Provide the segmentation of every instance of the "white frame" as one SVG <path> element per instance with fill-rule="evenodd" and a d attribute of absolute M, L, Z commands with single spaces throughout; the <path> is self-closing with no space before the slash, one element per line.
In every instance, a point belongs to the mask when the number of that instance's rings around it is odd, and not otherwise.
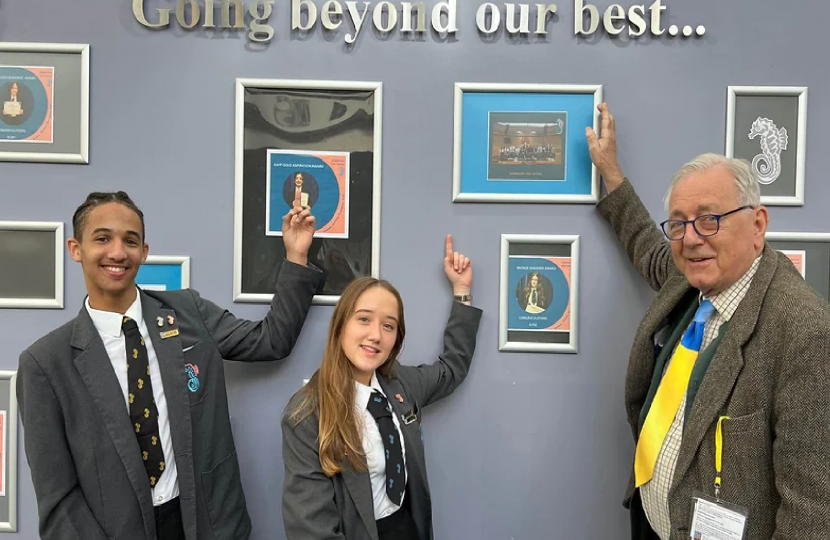
<path fill-rule="evenodd" d="M 55 297 L 50 299 L 38 298 L 6 298 L 0 297 L 0 308 L 26 308 L 63 309 L 64 305 L 64 222 L 30 221 L 0 221 L 0 230 L 7 231 L 53 231 L 55 236 Z"/>
<path fill-rule="evenodd" d="M 581 93 L 594 94 L 593 129 L 599 136 L 600 116 L 596 108 L 603 100 L 603 85 L 551 84 L 521 84 L 456 82 L 454 88 L 453 154 L 453 202 L 562 203 L 582 203 L 595 204 L 599 199 L 599 173 L 592 162 L 591 195 L 523 194 L 480 193 L 461 193 L 461 173 L 463 104 L 463 96 L 465 92 L 541 93 Z"/>
<path fill-rule="evenodd" d="M 79 54 L 81 58 L 81 89 L 79 133 L 80 153 L 41 153 L 19 152 L 0 152 L 0 161 L 62 163 L 72 163 L 89 164 L 89 86 L 90 70 L 89 66 L 90 44 L 62 43 L 30 43 L 0 42 L 0 52 L 61 54 L 70 53 Z"/>
<path fill-rule="evenodd" d="M 190 288 L 190 256 L 158 255 L 148 255 L 143 265 L 151 265 L 155 264 L 159 265 L 168 264 L 178 264 L 181 268 L 181 285 L 182 289 Z"/>
<path fill-rule="evenodd" d="M 17 371 L 0 371 L 0 379 L 9 380 L 9 405 L 6 417 L 6 427 L 7 437 L 4 448 L 7 456 L 8 468 L 4 471 L 6 486 L 6 495 L 8 502 L 9 520 L 5 522 L 0 522 L 0 532 L 17 532 L 17 479 L 18 465 L 17 458 L 18 436 L 18 408 L 15 388 Z"/>
<path fill-rule="evenodd" d="M 499 312 L 499 351 L 515 352 L 578 353 L 578 346 L 579 264 L 579 235 L 506 234 L 501 234 L 500 263 Z M 509 265 L 510 245 L 515 243 L 546 244 L 570 244 L 571 253 L 570 306 L 570 334 L 568 343 L 541 343 L 511 342 L 507 340 L 508 299 L 510 295 L 509 286 Z"/>
<path fill-rule="evenodd" d="M 313 90 L 353 90 L 374 91 L 373 155 L 373 215 L 371 257 L 371 276 L 378 278 L 380 270 L 380 243 L 382 136 L 382 96 L 383 86 L 381 82 L 361 81 L 281 79 L 236 78 L 236 86 L 235 120 L 235 148 L 234 231 L 233 301 L 243 303 L 270 303 L 274 293 L 242 293 L 242 217 L 244 138 L 244 92 L 247 87 L 258 88 Z M 314 295 L 311 305 L 335 305 L 341 295 Z"/>
<path fill-rule="evenodd" d="M 765 235 L 765 241 L 783 241 L 806 242 L 814 242 L 818 243 L 823 242 L 830 244 L 830 233 L 814 232 L 775 232 L 767 231 Z M 806 273 L 806 266 L 805 268 L 805 275 Z"/>
<path fill-rule="evenodd" d="M 765 234 L 765 239 L 773 241 L 786 241 L 809 242 L 826 242 L 830 243 L 830 233 L 816 232 L 777 232 L 767 231 Z"/>
<path fill-rule="evenodd" d="M 727 107 L 725 157 L 734 158 L 735 124 L 735 102 L 737 96 L 798 96 L 797 133 L 797 140 L 795 182 L 795 196 L 761 196 L 761 204 L 775 206 L 804 206 L 804 191 L 806 156 L 807 113 L 808 95 L 808 88 L 804 86 L 727 86 Z"/>

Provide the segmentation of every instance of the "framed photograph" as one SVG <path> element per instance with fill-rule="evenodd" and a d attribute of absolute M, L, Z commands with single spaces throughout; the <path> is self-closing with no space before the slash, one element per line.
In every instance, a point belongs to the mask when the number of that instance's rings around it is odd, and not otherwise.
<path fill-rule="evenodd" d="M 579 235 L 502 234 L 501 241 L 499 334 L 499 351 L 566 353 L 577 353 L 578 274 Z"/>
<path fill-rule="evenodd" d="M 16 395 L 16 371 L 0 371 L 0 532 L 17 532 L 17 453 L 18 441 L 17 437 L 18 417 Z"/>
<path fill-rule="evenodd" d="M 793 206 L 803 206 L 806 153 L 807 87 L 739 86 L 728 86 L 727 98 L 726 156 L 745 159 L 750 162 L 753 171 L 760 185 L 761 203 L 766 205 Z"/>
<path fill-rule="evenodd" d="M 89 88 L 89 45 L 85 44 L 0 42 L 0 103 L 3 109 L 0 113 L 0 161 L 71 163 L 88 164 Z"/>
<path fill-rule="evenodd" d="M 147 259 L 139 269 L 136 279 L 136 283 L 141 289 L 158 291 L 187 289 L 190 285 L 190 256 L 170 256 L 148 255 Z"/>
<path fill-rule="evenodd" d="M 599 116 L 596 108 L 602 101 L 602 85 L 572 85 L 456 83 L 454 97 L 453 202 L 597 203 L 599 193 L 599 174 L 591 161 L 584 129 L 590 125 L 599 134 Z"/>
<path fill-rule="evenodd" d="M 830 302 L 830 233 L 776 232 L 766 232 L 766 239 L 771 247 L 787 256 L 805 279 L 821 296 Z"/>
<path fill-rule="evenodd" d="M 317 227 L 309 253 L 309 262 L 323 271 L 325 277 L 313 300 L 313 304 L 334 305 L 349 282 L 358 277 L 379 275 L 379 254 L 382 118 L 382 84 L 376 82 L 254 79 L 236 79 L 236 90 L 234 261 L 234 302 L 268 303 L 272 300 L 278 274 L 285 258 L 281 221 L 298 194 L 303 206 L 310 207 Z"/>
<path fill-rule="evenodd" d="M 0 308 L 64 308 L 64 224 L 60 222 L 30 222 L 0 221 Z"/>

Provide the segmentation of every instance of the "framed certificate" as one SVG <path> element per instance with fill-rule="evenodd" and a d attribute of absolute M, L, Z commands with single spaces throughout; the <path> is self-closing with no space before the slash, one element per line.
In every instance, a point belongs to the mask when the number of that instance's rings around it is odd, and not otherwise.
<path fill-rule="evenodd" d="M 788 232 L 772 232 L 768 231 L 765 238 L 771 247 L 787 256 L 801 275 L 812 288 L 826 300 L 830 301 L 830 233 Z"/>
<path fill-rule="evenodd" d="M 566 235 L 502 234 L 501 241 L 499 334 L 499 351 L 577 353 L 577 320 L 578 302 L 579 236 Z"/>
<path fill-rule="evenodd" d="M 311 209 L 317 228 L 309 253 L 309 262 L 322 270 L 325 278 L 313 300 L 314 304 L 334 305 L 347 285 L 358 276 L 379 276 L 379 254 L 382 118 L 382 84 L 374 82 L 254 79 L 237 79 L 236 84 L 235 194 L 234 244 L 234 302 L 270 303 L 278 274 L 285 258 L 281 226 L 283 217 L 290 209 L 298 194 L 302 205 Z"/>
<path fill-rule="evenodd" d="M 64 224 L 60 222 L 16 222 L 6 221 L 0 223 L 0 308 L 53 308 L 62 309 L 64 304 Z"/>
<path fill-rule="evenodd" d="M 0 42 L 0 153 L 0 161 L 75 163 L 88 164 L 89 88 L 89 45 L 81 44 Z"/>
<path fill-rule="evenodd" d="M 136 279 L 136 284 L 142 289 L 160 291 L 185 289 L 190 287 L 190 256 L 170 256 L 148 255 L 147 259 L 139 269 Z"/>
<path fill-rule="evenodd" d="M 0 532 L 17 532 L 17 488 L 18 466 L 17 459 L 18 437 L 18 411 L 16 395 L 16 371 L 0 371 Z"/>

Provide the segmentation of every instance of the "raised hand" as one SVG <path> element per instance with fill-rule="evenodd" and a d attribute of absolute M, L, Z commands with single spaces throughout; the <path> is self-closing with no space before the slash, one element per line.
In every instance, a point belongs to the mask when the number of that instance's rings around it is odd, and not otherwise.
<path fill-rule="evenodd" d="M 470 259 L 462 254 L 453 251 L 452 240 L 451 235 L 447 235 L 445 245 L 444 269 L 447 276 L 453 287 L 453 294 L 458 295 L 471 294 L 472 270 Z"/>
<path fill-rule="evenodd" d="M 610 112 L 606 103 L 602 103 L 597 107 L 601 115 L 601 138 L 597 135 L 591 127 L 586 127 L 586 137 L 591 158 L 601 175 L 609 191 L 613 190 L 623 182 L 624 176 L 618 162 L 614 119 Z"/>
<path fill-rule="evenodd" d="M 293 207 L 283 218 L 282 231 L 284 244 L 286 251 L 286 258 L 290 261 L 302 265 L 306 265 L 308 261 L 307 256 L 316 228 L 315 218 L 311 213 L 310 207 L 303 209 L 301 205 L 299 191 L 296 191 Z"/>

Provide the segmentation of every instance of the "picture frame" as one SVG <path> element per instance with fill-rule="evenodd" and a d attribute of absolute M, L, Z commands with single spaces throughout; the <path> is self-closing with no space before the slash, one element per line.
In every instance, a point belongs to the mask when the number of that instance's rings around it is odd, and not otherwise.
<path fill-rule="evenodd" d="M 149 255 L 141 266 L 136 277 L 136 283 L 141 289 L 157 291 L 186 289 L 190 287 L 190 256 Z"/>
<path fill-rule="evenodd" d="M 807 283 L 821 296 L 830 302 L 830 233 L 816 232 L 777 232 L 767 231 L 765 238 L 772 248 L 788 256 Z"/>
<path fill-rule="evenodd" d="M 17 458 L 18 438 L 18 410 L 16 394 L 16 381 L 17 373 L 14 369 L 7 371 L 0 371 L 0 532 L 17 532 L 18 464 Z"/>
<path fill-rule="evenodd" d="M 0 221 L 0 308 L 25 308 L 64 309 L 64 224 L 60 222 L 36 221 Z"/>
<path fill-rule="evenodd" d="M 590 126 L 599 134 L 599 117 L 597 106 L 602 102 L 603 86 L 591 84 L 514 84 L 457 82 L 454 87 L 453 202 L 574 203 L 595 204 L 599 198 L 599 174 L 590 157 L 584 128 Z"/>
<path fill-rule="evenodd" d="M 89 78 L 90 44 L 64 43 L 34 43 L 0 42 L 0 161 L 89 164 Z"/>
<path fill-rule="evenodd" d="M 808 90 L 807 86 L 727 86 L 726 157 L 741 158 L 749 161 L 760 186 L 762 204 L 772 206 L 804 206 Z"/>
<path fill-rule="evenodd" d="M 323 271 L 324 277 L 312 301 L 316 305 L 335 305 L 346 285 L 356 278 L 366 276 L 379 277 L 382 137 L 382 83 L 365 81 L 237 78 L 236 83 L 235 149 L 234 257 L 233 302 L 268 303 L 272 300 L 277 277 L 286 257 L 281 231 L 281 218 L 290 210 L 296 193 L 300 191 L 301 203 L 311 205 L 317 228 L 309 253 L 309 263 Z"/>
<path fill-rule="evenodd" d="M 501 234 L 500 265 L 499 351 L 511 352 L 578 353 L 579 267 L 579 235 Z"/>

